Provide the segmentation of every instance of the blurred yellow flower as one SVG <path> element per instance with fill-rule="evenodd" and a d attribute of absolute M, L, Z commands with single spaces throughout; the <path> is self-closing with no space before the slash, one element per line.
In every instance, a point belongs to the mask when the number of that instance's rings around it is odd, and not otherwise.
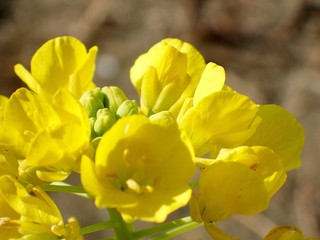
<path fill-rule="evenodd" d="M 134 115 L 119 119 L 117 123 L 107 132 L 103 136 L 97 148 L 95 162 L 84 156 L 82 160 L 81 169 L 81 177 L 83 185 L 89 194 L 93 195 L 96 205 L 101 208 L 117 208 L 127 222 L 136 219 L 148 221 L 159 222 L 164 221 L 169 213 L 187 204 L 191 195 L 191 190 L 188 185 L 188 181 L 193 177 L 195 166 L 193 159 L 193 150 L 186 136 L 180 132 L 176 123 L 168 119 L 160 118 L 153 121 L 141 115 Z"/>
<path fill-rule="evenodd" d="M 90 136 L 90 125 L 86 114 L 83 108 L 80 104 L 69 92 L 64 89 L 60 89 L 54 94 L 51 104 L 43 99 L 33 92 L 22 87 L 14 93 L 10 98 L 4 113 L 3 125 L 1 129 L 0 140 L 1 144 L 10 149 L 24 161 L 20 163 L 20 175 L 27 175 L 34 170 L 38 178 L 44 181 L 57 181 L 65 179 L 73 170 L 78 170 L 78 166 L 81 154 L 85 152 L 89 146 Z"/>
<path fill-rule="evenodd" d="M 95 68 L 95 60 L 97 52 L 97 47 L 93 47 L 87 52 L 86 48 L 78 39 L 68 36 L 51 39 L 40 47 L 33 56 L 31 60 L 31 73 L 20 64 L 15 65 L 15 72 L 28 86 L 32 90 L 42 96 L 49 98 L 54 95 L 57 90 L 61 88 L 64 88 L 71 92 L 78 100 L 84 92 L 95 87 L 92 81 Z"/>
<path fill-rule="evenodd" d="M 319 238 L 305 238 L 302 233 L 301 230 L 295 227 L 288 226 L 285 226 L 281 227 L 276 227 L 270 231 L 267 235 L 263 240 L 319 240 Z"/>

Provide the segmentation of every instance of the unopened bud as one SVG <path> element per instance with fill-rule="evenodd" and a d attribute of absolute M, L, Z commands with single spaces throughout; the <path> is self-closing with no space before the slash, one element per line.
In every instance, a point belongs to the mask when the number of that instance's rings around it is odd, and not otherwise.
<path fill-rule="evenodd" d="M 116 119 L 109 109 L 105 108 L 101 109 L 99 109 L 97 113 L 97 118 L 94 124 L 94 132 L 95 132 L 97 136 L 102 136 L 106 131 L 110 129 L 112 125 L 116 122 Z"/>
<path fill-rule="evenodd" d="M 175 121 L 172 115 L 169 111 L 161 111 L 161 112 L 154 114 L 149 117 L 149 120 L 154 123 L 161 125 L 168 125 L 174 123 L 175 123 Z"/>
<path fill-rule="evenodd" d="M 117 119 L 122 117 L 131 115 L 136 114 L 138 113 L 138 109 L 137 104 L 135 100 L 125 100 L 119 107 L 116 112 Z"/>
<path fill-rule="evenodd" d="M 96 121 L 96 117 L 90 117 L 89 120 L 91 132 L 91 139 L 95 139 L 93 138 L 97 137 L 94 129 L 94 125 Z"/>
<path fill-rule="evenodd" d="M 107 106 L 113 114 L 116 114 L 116 112 L 120 105 L 126 100 L 127 100 L 127 96 L 124 93 L 119 87 L 111 86 L 109 87 L 104 87 L 102 88 L 102 92 L 107 96 L 108 100 L 108 106 Z"/>
<path fill-rule="evenodd" d="M 88 91 L 83 94 L 80 99 L 80 102 L 85 108 L 89 117 L 95 117 L 98 110 L 105 107 L 107 104 L 107 99 L 105 95 L 101 90 L 100 88 L 96 88 L 92 90 L 90 90 Z"/>

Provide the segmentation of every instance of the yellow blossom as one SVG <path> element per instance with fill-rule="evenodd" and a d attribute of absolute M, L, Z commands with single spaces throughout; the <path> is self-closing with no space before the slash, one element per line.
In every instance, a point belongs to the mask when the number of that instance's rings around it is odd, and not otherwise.
<path fill-rule="evenodd" d="M 93 47 L 87 52 L 86 48 L 80 41 L 75 38 L 67 36 L 51 39 L 40 47 L 33 56 L 31 60 L 31 73 L 20 64 L 15 65 L 15 72 L 28 86 L 32 90 L 42 96 L 49 98 L 54 95 L 57 90 L 61 88 L 64 88 L 70 91 L 78 99 L 87 90 L 94 88 L 92 80 L 94 74 L 95 64 L 95 60 L 97 52 L 97 47 Z"/>
<path fill-rule="evenodd" d="M 45 101 L 35 93 L 22 87 L 14 93 L 10 98 L 4 113 L 3 127 L 1 129 L 1 143 L 18 155 L 23 162 L 20 162 L 20 173 L 21 177 L 25 177 L 35 171 L 37 177 L 43 181 L 58 181 L 66 178 L 72 170 L 77 170 L 79 161 L 83 152 L 89 147 L 90 135 L 90 125 L 86 114 L 83 108 L 80 104 L 69 92 L 64 89 L 59 89 L 52 98 L 52 103 Z"/>
<path fill-rule="evenodd" d="M 11 230 L 18 229 L 22 237 L 21 239 L 54 239 L 77 240 L 81 240 L 78 224 L 75 219 L 70 219 L 70 222 L 65 226 L 61 215 L 57 207 L 53 201 L 41 188 L 33 187 L 30 189 L 30 193 L 16 180 L 12 177 L 8 175 L 0 176 L 0 199 L 5 200 L 6 204 L 9 205 L 9 208 L 13 213 L 6 215 L 7 219 L 16 219 L 14 220 L 8 221 L 4 224 L 0 225 L 0 229 L 3 227 L 6 231 L 11 223 Z M 5 232 L 9 235 L 7 239 L 11 239 L 15 235 L 19 235 L 15 232 Z M 0 208 L 0 214 L 4 207 L 1 203 Z"/>
<path fill-rule="evenodd" d="M 215 222 L 223 220 L 233 215 L 252 215 L 266 209 L 272 196 L 276 193 L 286 180 L 286 174 L 283 169 L 282 162 L 272 150 L 266 147 L 257 146 L 251 147 L 247 147 L 243 146 L 230 150 L 221 151 L 216 160 L 202 162 L 199 180 L 198 198 L 199 210 L 201 217 L 204 222 Z"/>
<path fill-rule="evenodd" d="M 190 198 L 191 194 L 191 190 L 188 185 L 188 181 L 192 178 L 195 168 L 192 156 L 193 156 L 192 148 L 188 140 L 184 134 L 180 132 L 175 122 L 168 119 L 157 118 L 153 121 L 141 115 L 132 115 L 118 120 L 109 131 L 104 134 L 97 148 L 95 162 L 86 157 L 83 157 L 81 167 L 81 179 L 85 188 L 95 199 L 96 205 L 101 208 L 116 208 L 122 215 L 126 221 L 137 219 L 148 221 L 161 222 L 165 220 L 168 214 L 180 207 L 186 205 Z"/>
<path fill-rule="evenodd" d="M 130 71 L 130 75 L 131 81 L 141 97 L 141 108 L 145 114 L 150 115 L 165 110 L 170 110 L 173 115 L 177 115 L 184 101 L 187 97 L 191 97 L 194 93 L 202 72 L 205 66 L 204 60 L 200 53 L 190 44 L 177 39 L 165 39 L 154 45 L 149 51 L 138 58 Z"/>

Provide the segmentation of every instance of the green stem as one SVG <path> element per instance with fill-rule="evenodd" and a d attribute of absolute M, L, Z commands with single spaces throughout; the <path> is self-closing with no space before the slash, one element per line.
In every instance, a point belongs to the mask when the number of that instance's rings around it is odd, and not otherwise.
<path fill-rule="evenodd" d="M 62 182 L 56 182 L 48 185 L 44 185 L 43 188 L 45 191 L 52 192 L 66 192 L 78 195 L 86 198 L 90 198 L 83 187 L 81 186 L 75 186 Z"/>
<path fill-rule="evenodd" d="M 119 212 L 114 208 L 108 208 L 108 210 L 111 221 L 118 223 L 116 224 L 118 225 L 114 226 L 114 230 L 116 238 L 116 240 L 133 240 L 132 231 L 132 225 L 125 222 Z"/>
<path fill-rule="evenodd" d="M 119 224 L 113 221 L 105 221 L 103 222 L 98 223 L 83 227 L 80 230 L 81 235 L 84 235 L 99 231 L 104 230 L 110 228 L 112 228 L 118 225 Z"/>
<path fill-rule="evenodd" d="M 191 218 L 192 217 L 187 217 L 183 218 L 159 225 L 138 231 L 134 232 L 133 235 L 135 239 L 137 239 L 148 236 L 152 235 L 179 227 L 193 222 Z"/>
<path fill-rule="evenodd" d="M 164 233 L 162 235 L 151 238 L 148 240 L 167 240 L 171 239 L 175 236 L 180 235 L 180 234 L 188 231 L 203 225 L 203 223 L 194 222 L 190 222 L 190 223 L 185 224 Z"/>

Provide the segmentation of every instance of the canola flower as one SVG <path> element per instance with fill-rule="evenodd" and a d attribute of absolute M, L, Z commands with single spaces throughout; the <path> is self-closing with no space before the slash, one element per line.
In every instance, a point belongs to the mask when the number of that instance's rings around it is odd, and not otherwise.
<path fill-rule="evenodd" d="M 304 141 L 303 129 L 293 115 L 280 106 L 255 104 L 249 97 L 237 92 L 226 84 L 226 74 L 224 68 L 212 62 L 207 63 L 195 47 L 178 39 L 169 38 L 161 41 L 137 58 L 130 71 L 130 79 L 139 94 L 139 101 L 129 99 L 118 86 L 96 87 L 93 80 L 97 47 L 91 47 L 88 52 L 83 43 L 69 35 L 52 39 L 39 48 L 32 58 L 30 71 L 18 63 L 13 69 L 29 88 L 20 88 L 8 97 L 0 96 L 0 239 L 9 240 L 17 239 L 40 240 L 58 239 L 71 240 L 85 239 L 88 234 L 110 228 L 114 230 L 114 240 L 146 239 L 169 239 L 195 228 L 203 226 L 211 238 L 217 240 L 241 239 L 223 231 L 215 224 L 236 215 L 254 215 L 268 208 L 271 199 L 281 188 L 286 180 L 288 171 L 298 168 L 301 164 L 300 156 Z M 91 199 L 97 208 L 108 209 L 110 220 L 81 227 L 75 218 L 70 218 L 66 224 L 56 204 L 47 193 L 51 191 L 67 192 Z M 300 230 L 294 227 L 278 227 L 269 232 L 263 240 L 306 239 Z M 168 215 L 189 204 L 190 214 L 182 218 L 167 223 Z M 135 220 L 159 223 L 153 227 L 140 230 L 133 229 Z M 74 186 L 65 182 L 72 173 L 80 176 L 82 186 Z"/>

